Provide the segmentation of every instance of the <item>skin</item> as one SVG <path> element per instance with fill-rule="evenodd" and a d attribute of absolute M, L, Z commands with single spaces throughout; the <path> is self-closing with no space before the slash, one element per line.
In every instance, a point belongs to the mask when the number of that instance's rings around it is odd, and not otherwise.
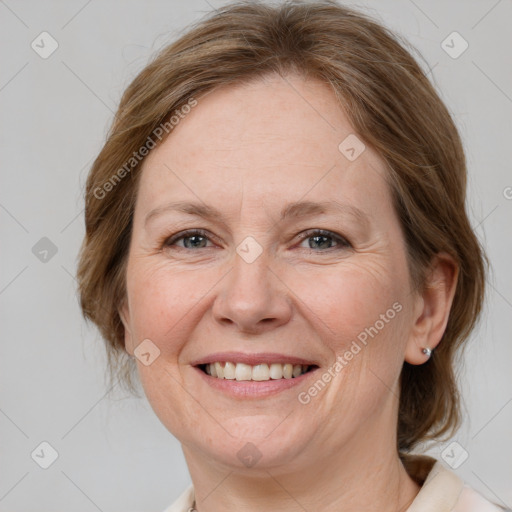
<path fill-rule="evenodd" d="M 127 268 L 127 299 L 120 312 L 124 322 L 126 350 L 132 355 L 142 340 L 149 339 L 161 352 L 148 367 L 138 361 L 139 376 L 150 404 L 166 428 L 180 440 L 195 489 L 198 511 L 304 510 L 343 511 L 388 510 L 405 510 L 420 488 L 406 473 L 396 451 L 399 375 L 404 361 L 422 365 L 427 359 L 420 349 L 437 345 L 445 329 L 457 279 L 457 267 L 447 254 L 438 254 L 427 290 L 421 294 L 412 291 L 402 230 L 391 201 L 383 161 L 369 146 L 351 163 L 337 147 L 354 130 L 332 92 L 325 84 L 291 75 L 285 78 L 271 75 L 244 85 L 226 86 L 204 96 L 164 142 L 144 159 Z M 234 398 L 210 387 L 191 364 L 195 359 L 218 351 L 279 352 L 312 360 L 319 366 L 314 378 L 277 395 L 254 399 Z M 296 399 L 349 349 L 352 342 L 397 302 L 403 307 L 307 405 Z M 284 204 L 301 200 L 355 205 L 369 217 L 367 225 L 347 214 L 332 212 L 277 221 Z M 211 205 L 219 210 L 224 218 L 207 219 L 170 210 L 154 216 L 145 224 L 147 213 L 169 202 L 179 200 Z M 235 250 L 248 235 L 254 238 L 264 251 L 253 263 L 247 263 Z M 194 228 L 206 230 L 207 238 L 199 238 L 199 247 L 184 245 L 184 239 L 165 245 L 170 236 Z M 262 456 L 255 465 L 247 468 L 236 453 L 250 441 Z M 303 232 L 322 228 L 347 239 L 351 245 L 338 244 L 335 237 L 317 242 Z"/>

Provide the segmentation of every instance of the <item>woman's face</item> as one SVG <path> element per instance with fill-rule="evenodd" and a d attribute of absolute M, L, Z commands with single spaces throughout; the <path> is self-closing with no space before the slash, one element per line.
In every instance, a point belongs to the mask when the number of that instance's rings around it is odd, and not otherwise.
<path fill-rule="evenodd" d="M 363 146 L 329 88 L 320 82 L 272 76 L 244 85 L 225 87 L 198 99 L 198 103 L 174 129 L 170 137 L 145 158 L 137 199 L 127 270 L 127 301 L 123 311 L 127 352 L 137 355 L 139 374 L 148 399 L 161 421 L 183 444 L 186 455 L 194 453 L 231 467 L 254 466 L 265 468 L 305 464 L 377 436 L 395 442 L 398 380 L 413 322 L 416 296 L 411 294 L 405 244 L 386 181 L 384 163 L 371 148 Z M 206 373 L 208 362 L 231 378 L 222 379 Z M 296 372 L 311 369 L 300 376 L 288 378 L 291 364 Z"/>

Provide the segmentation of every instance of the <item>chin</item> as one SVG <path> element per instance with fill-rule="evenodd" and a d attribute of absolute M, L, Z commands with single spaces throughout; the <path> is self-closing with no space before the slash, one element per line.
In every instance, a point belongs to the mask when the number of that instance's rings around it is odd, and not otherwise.
<path fill-rule="evenodd" d="M 276 469 L 284 465 L 290 468 L 299 458 L 314 437 L 314 431 L 309 434 L 304 421 L 298 419 L 298 414 L 287 412 L 281 416 L 274 414 L 256 414 L 248 416 L 239 416 L 223 420 L 220 425 L 213 426 L 211 421 L 205 420 L 212 428 L 207 431 L 197 430 L 186 435 L 187 440 L 184 445 L 192 448 L 214 462 L 226 466 L 226 469 L 239 471 L 246 469 L 251 473 L 257 474 L 259 470 Z M 181 432 L 177 436 L 183 438 Z"/>

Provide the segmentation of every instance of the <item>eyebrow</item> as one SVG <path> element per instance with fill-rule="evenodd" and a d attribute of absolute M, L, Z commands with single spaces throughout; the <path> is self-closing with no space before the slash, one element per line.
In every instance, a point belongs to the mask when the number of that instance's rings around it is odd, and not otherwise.
<path fill-rule="evenodd" d="M 368 215 L 360 209 L 350 204 L 339 203 L 335 201 L 316 202 L 308 201 L 298 201 L 287 204 L 282 210 L 280 216 L 280 222 L 289 218 L 297 218 L 328 213 L 344 213 L 353 217 L 358 221 L 367 226 L 370 221 Z M 213 207 L 202 203 L 179 201 L 165 204 L 150 211 L 146 216 L 145 221 L 145 226 L 153 218 L 169 211 L 176 211 L 210 220 L 220 220 L 224 222 L 224 217 L 220 211 Z"/>

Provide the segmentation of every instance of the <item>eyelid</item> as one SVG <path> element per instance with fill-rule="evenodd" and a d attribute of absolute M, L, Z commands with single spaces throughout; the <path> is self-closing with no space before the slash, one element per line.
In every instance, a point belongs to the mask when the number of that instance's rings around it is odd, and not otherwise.
<path fill-rule="evenodd" d="M 322 251 L 313 251 L 316 252 L 326 252 L 340 248 L 351 248 L 352 246 L 351 242 L 347 238 L 332 231 L 324 229 L 317 228 L 313 228 L 302 232 L 298 235 L 300 243 L 304 240 L 313 236 L 324 236 L 329 237 L 336 241 L 337 245 Z"/>
<path fill-rule="evenodd" d="M 297 235 L 298 242 L 302 242 L 308 238 L 315 236 L 325 236 L 331 238 L 337 242 L 337 245 L 324 250 L 316 251 L 311 248 L 308 249 L 314 252 L 330 252 L 330 251 L 342 248 L 351 248 L 353 247 L 350 241 L 343 236 L 329 230 L 317 228 L 312 228 L 302 232 Z M 161 243 L 162 247 L 170 247 L 181 239 L 197 235 L 201 236 L 212 242 L 217 238 L 214 235 L 210 234 L 207 230 L 199 228 L 192 228 L 177 233 L 173 235 L 164 237 Z M 201 249 L 212 248 L 210 247 L 205 247 Z"/>
<path fill-rule="evenodd" d="M 204 237 L 211 241 L 216 238 L 216 237 L 205 230 L 200 228 L 191 228 L 177 233 L 170 236 L 163 237 L 161 244 L 164 247 L 169 247 L 171 246 L 181 239 L 197 235 Z"/>

